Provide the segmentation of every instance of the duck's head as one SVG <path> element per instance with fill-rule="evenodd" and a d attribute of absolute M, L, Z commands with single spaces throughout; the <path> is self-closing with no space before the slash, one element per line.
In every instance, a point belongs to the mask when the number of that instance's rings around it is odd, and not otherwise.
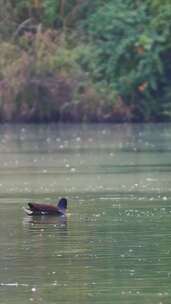
<path fill-rule="evenodd" d="M 60 210 L 64 210 L 64 212 L 67 208 L 67 199 L 65 198 L 61 198 L 58 203 L 57 206 Z"/>

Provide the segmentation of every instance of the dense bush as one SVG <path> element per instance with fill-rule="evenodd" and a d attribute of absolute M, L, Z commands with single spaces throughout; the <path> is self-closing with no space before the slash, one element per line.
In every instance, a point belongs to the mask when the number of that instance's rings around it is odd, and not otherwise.
<path fill-rule="evenodd" d="M 170 100 L 170 64 L 168 60 L 168 55 L 171 47 L 169 36 L 170 35 L 171 5 L 161 6 L 158 12 L 153 16 L 154 11 L 150 9 L 147 4 L 140 4 L 136 7 L 131 7 L 129 1 L 111 1 L 95 12 L 89 19 L 88 35 L 91 43 L 95 44 L 96 48 L 94 54 L 93 63 L 91 71 L 95 81 L 107 84 L 110 90 L 116 90 L 126 104 L 133 106 L 136 119 L 148 120 L 153 118 L 160 119 L 165 116 Z"/>
<path fill-rule="evenodd" d="M 155 121 L 169 119 L 171 115 L 171 91 L 170 87 L 171 63 L 170 59 L 171 47 L 171 4 L 169 0 L 136 1 L 130 0 L 96 0 L 92 1 L 74 0 L 0 0 L 1 7 L 0 16 L 0 120 L 56 120 L 60 119 L 69 120 L 114 121 Z"/>

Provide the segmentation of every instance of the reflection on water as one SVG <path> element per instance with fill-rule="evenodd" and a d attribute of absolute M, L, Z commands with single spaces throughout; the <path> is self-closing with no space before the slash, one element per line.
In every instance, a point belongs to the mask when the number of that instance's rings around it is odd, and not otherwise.
<path fill-rule="evenodd" d="M 62 229 L 67 226 L 67 217 L 65 216 L 51 216 L 45 215 L 47 216 L 32 216 L 28 217 L 28 216 L 24 218 L 23 223 L 25 225 L 32 224 L 32 225 L 36 224 L 49 225 L 55 225 L 61 227 Z"/>
<path fill-rule="evenodd" d="M 81 304 L 103 303 L 110 304 L 152 304 L 169 304 L 171 300 L 170 284 L 171 276 L 171 241 L 170 226 L 171 210 L 170 206 L 171 200 L 171 160 L 170 156 L 171 146 L 171 125 L 81 125 L 53 125 L 45 126 L 25 125 L 15 126 L 2 125 L 0 129 L 0 243 L 0 303 L 4 304 L 33 303 L 54 304 L 58 303 Z M 48 202 L 57 203 L 59 196 L 67 195 L 69 202 L 68 217 L 27 217 L 22 209 L 29 201 Z"/>

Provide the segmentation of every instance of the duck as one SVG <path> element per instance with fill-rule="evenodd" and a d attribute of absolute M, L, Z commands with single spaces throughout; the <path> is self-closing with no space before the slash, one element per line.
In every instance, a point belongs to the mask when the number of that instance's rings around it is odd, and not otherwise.
<path fill-rule="evenodd" d="M 64 216 L 66 215 L 67 205 L 67 199 L 65 198 L 61 198 L 56 206 L 47 204 L 33 203 L 28 202 L 28 207 L 24 209 L 27 215 L 32 216 L 39 215 L 37 216 L 47 215 Z"/>

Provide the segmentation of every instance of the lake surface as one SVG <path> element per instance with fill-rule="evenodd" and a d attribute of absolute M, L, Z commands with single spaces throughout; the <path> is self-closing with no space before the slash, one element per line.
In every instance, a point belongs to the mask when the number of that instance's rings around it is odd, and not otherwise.
<path fill-rule="evenodd" d="M 53 125 L 0 125 L 0 263 L 0 304 L 24 304 L 31 303 L 42 304 L 94 304 L 171 304 L 171 124 L 127 125 Z M 42 217 L 28 217 L 21 208 L 31 201 L 54 203 L 62 196 L 67 196 L 69 203 L 68 218 Z"/>

